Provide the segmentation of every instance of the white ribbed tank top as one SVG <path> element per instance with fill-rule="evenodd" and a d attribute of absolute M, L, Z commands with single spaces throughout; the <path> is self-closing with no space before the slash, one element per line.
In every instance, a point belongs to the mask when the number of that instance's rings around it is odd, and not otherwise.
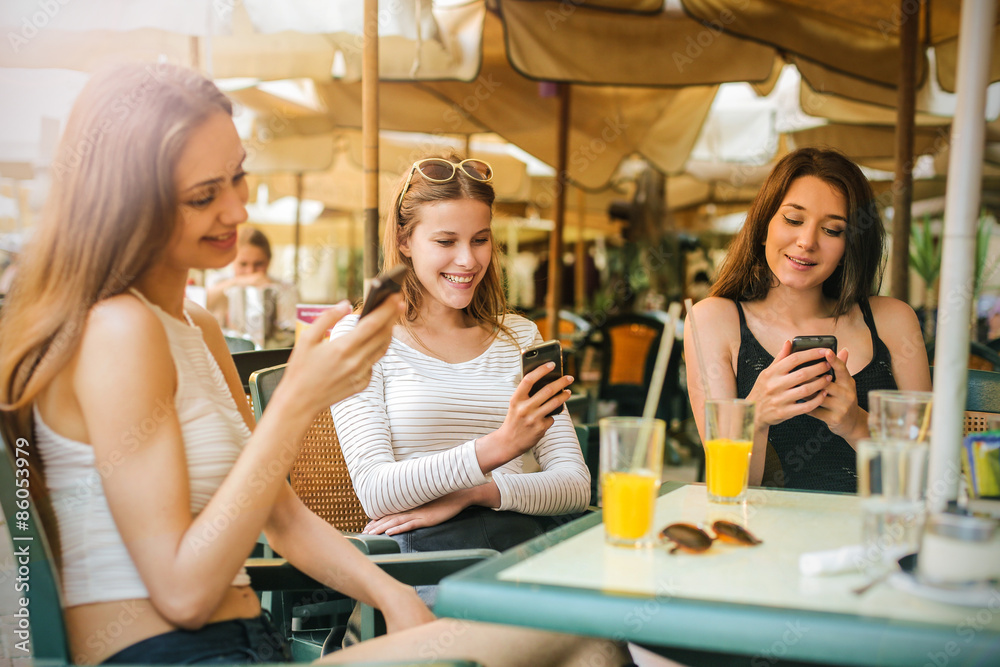
<path fill-rule="evenodd" d="M 125 599 L 149 598 L 149 594 L 125 546 L 112 517 L 102 486 L 102 476 L 110 473 L 96 469 L 93 449 L 90 445 L 71 440 L 56 433 L 43 422 L 36 406 L 34 413 L 37 449 L 44 465 L 46 482 L 58 524 L 62 553 L 62 586 L 66 606 Z M 251 434 L 237 408 L 221 371 L 204 341 L 201 331 L 185 312 L 186 324 L 170 316 L 133 288 L 132 293 L 151 308 L 164 325 L 177 375 L 177 388 L 173 405 L 157 406 L 147 419 L 123 437 L 123 442 L 137 448 L 144 433 L 151 433 L 158 419 L 164 419 L 168 410 L 175 410 L 180 423 L 188 465 L 191 513 L 195 516 L 203 509 L 231 469 Z M 250 585 L 249 575 L 242 568 L 233 581 L 234 586 Z"/>

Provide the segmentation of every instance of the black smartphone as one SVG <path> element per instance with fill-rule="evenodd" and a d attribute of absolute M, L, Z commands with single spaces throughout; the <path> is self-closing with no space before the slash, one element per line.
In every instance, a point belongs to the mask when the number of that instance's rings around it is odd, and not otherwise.
<path fill-rule="evenodd" d="M 835 336 L 829 335 L 813 335 L 809 336 L 795 336 L 792 341 L 791 352 L 793 353 L 816 348 L 827 348 L 832 350 L 836 355 L 837 349 L 837 340 Z M 822 358 L 799 365 L 792 370 L 792 373 L 802 368 L 822 362 Z M 823 374 L 830 376 L 831 381 L 835 381 L 835 374 L 832 368 Z M 797 400 L 798 403 L 804 402 L 810 398 Z"/>
<path fill-rule="evenodd" d="M 363 307 L 359 317 L 363 317 L 379 306 L 388 296 L 401 290 L 403 281 L 410 268 L 403 264 L 399 264 L 388 271 L 379 275 L 372 280 L 368 293 L 364 301 Z"/>
<path fill-rule="evenodd" d="M 547 362 L 555 362 L 555 367 L 534 383 L 528 394 L 532 396 L 545 386 L 563 376 L 562 363 L 562 349 L 559 341 L 553 340 L 529 347 L 522 351 L 522 376 L 526 375 Z M 561 406 L 547 416 L 553 417 L 563 411 Z"/>

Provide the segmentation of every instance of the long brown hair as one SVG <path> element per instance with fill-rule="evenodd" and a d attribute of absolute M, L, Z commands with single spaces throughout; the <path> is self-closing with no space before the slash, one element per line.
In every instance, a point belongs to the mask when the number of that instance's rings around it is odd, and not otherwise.
<path fill-rule="evenodd" d="M 443 184 L 425 180 L 417 169 L 412 168 L 402 174 L 392 192 L 383 241 L 383 271 L 404 263 L 411 269 L 403 283 L 402 292 L 406 306 L 403 325 L 408 329 L 417 316 L 423 299 L 422 288 L 412 268 L 412 260 L 404 255 L 400 248 L 407 243 L 420 219 L 420 209 L 428 203 L 469 199 L 482 202 L 492 210 L 495 194 L 492 184 L 467 177 L 462 169 L 458 169 L 455 177 Z M 503 272 L 498 245 L 493 238 L 490 263 L 465 312 L 479 324 L 496 334 L 503 333 L 513 341 L 513 336 L 502 320 L 508 311 Z M 398 200 L 411 170 L 413 173 L 403 201 Z M 463 159 L 451 153 L 443 158 L 455 164 Z"/>
<path fill-rule="evenodd" d="M 233 113 L 230 101 L 209 81 L 194 71 L 167 64 L 128 64 L 95 73 L 76 100 L 51 168 L 52 189 L 40 221 L 20 259 L 19 272 L 0 316 L 0 406 L 5 435 L 30 434 L 30 405 L 71 357 L 78 347 L 89 310 L 99 301 L 126 291 L 155 260 L 173 235 L 179 205 L 173 176 L 182 151 L 191 133 L 216 112 Z"/>
<path fill-rule="evenodd" d="M 847 212 L 846 243 L 843 261 L 823 284 L 823 294 L 834 301 L 833 316 L 845 315 L 856 303 L 878 293 L 882 280 L 885 233 L 871 185 L 858 166 L 842 154 L 834 150 L 803 148 L 788 154 L 780 160 L 769 175 L 749 208 L 744 225 L 732 242 L 710 295 L 734 300 L 751 301 L 764 299 L 776 280 L 766 261 L 764 246 L 769 224 L 795 179 L 813 175 L 835 188 L 844 198 Z"/>

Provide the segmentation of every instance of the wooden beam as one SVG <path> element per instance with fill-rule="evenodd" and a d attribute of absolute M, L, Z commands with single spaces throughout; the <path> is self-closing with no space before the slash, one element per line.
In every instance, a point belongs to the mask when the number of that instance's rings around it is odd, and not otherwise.
<path fill-rule="evenodd" d="M 912 177 L 916 82 L 916 68 L 919 46 L 918 42 L 920 18 L 922 14 L 923 0 L 899 0 L 902 19 L 900 30 L 900 70 L 898 90 L 896 137 L 896 166 L 893 190 L 894 196 L 893 207 L 891 269 L 891 292 L 893 297 L 909 303 L 909 251 L 913 181 Z"/>

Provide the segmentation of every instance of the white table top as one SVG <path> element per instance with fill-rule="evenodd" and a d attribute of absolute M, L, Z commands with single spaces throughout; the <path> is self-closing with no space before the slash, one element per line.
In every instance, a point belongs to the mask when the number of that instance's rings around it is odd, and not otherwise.
<path fill-rule="evenodd" d="M 686 485 L 658 498 L 654 526 L 658 529 L 677 521 L 709 526 L 715 519 L 727 519 L 744 525 L 764 542 L 755 548 L 716 543 L 704 554 L 669 554 L 665 547 L 637 550 L 605 545 L 602 525 L 597 525 L 497 573 L 498 580 L 570 587 L 658 599 L 677 598 L 839 613 L 962 627 L 972 618 L 974 627 L 1000 631 L 1000 593 L 993 591 L 987 603 L 978 608 L 941 603 L 907 593 L 887 583 L 877 585 L 861 597 L 850 591 L 867 580 L 862 573 L 809 577 L 799 574 L 798 559 L 802 552 L 826 550 L 861 543 L 861 511 L 857 496 L 777 491 L 751 490 L 748 502 L 741 506 L 708 504 L 704 485 Z"/>

